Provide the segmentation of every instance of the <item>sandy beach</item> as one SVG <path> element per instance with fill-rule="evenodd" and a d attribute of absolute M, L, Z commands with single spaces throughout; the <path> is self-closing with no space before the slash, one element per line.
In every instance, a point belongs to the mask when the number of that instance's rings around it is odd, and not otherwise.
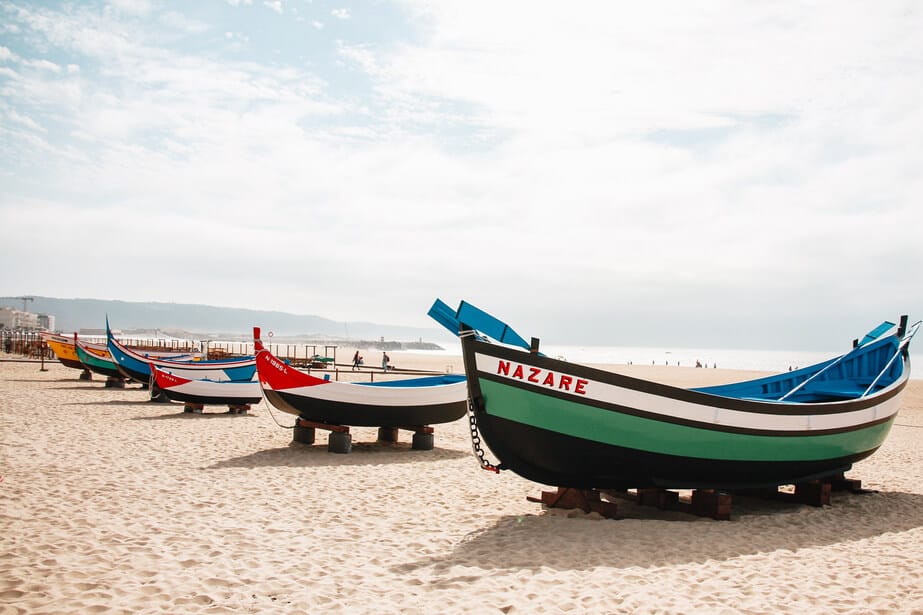
<path fill-rule="evenodd" d="M 923 381 L 911 380 L 895 426 L 881 450 L 846 474 L 877 494 L 835 493 L 829 508 L 735 497 L 731 521 L 717 521 L 619 503 L 621 520 L 581 512 L 547 509 L 526 499 L 544 488 L 508 472 L 497 475 L 481 470 L 471 453 L 467 420 L 436 426 L 434 451 L 411 451 L 407 431 L 397 444 L 376 443 L 376 429 L 354 429 L 352 454 L 328 454 L 324 431 L 313 446 L 291 443 L 292 417 L 260 403 L 247 415 L 230 415 L 216 405 L 200 415 L 184 413 L 181 404 L 154 404 L 139 386 L 105 390 L 102 377 L 78 381 L 79 372 L 58 364 L 0 362 L 0 613 L 256 613 L 339 612 L 362 613 L 923 613 Z M 733 381 L 742 375 L 729 370 L 615 365 L 615 370 L 685 386 Z M 391 352 L 396 367 L 462 370 L 460 359 Z M 376 365 L 381 353 L 366 352 L 366 364 Z M 339 349 L 340 359 L 352 357 L 352 349 Z"/>

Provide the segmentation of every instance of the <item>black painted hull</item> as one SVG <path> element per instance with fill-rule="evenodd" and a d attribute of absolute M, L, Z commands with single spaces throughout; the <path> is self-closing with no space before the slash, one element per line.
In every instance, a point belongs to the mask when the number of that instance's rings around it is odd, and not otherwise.
<path fill-rule="evenodd" d="M 502 469 L 508 469 L 525 478 L 546 485 L 587 489 L 686 488 L 740 489 L 766 487 L 797 483 L 840 474 L 849 470 L 852 464 L 874 453 L 874 449 L 853 456 L 814 462 L 793 462 L 719 461 L 658 454 L 598 443 L 478 413 L 478 429 L 492 452 L 502 461 Z"/>
<path fill-rule="evenodd" d="M 208 396 L 188 394 L 169 389 L 160 388 L 159 390 L 168 399 L 172 401 L 194 404 L 211 405 L 250 405 L 259 403 L 262 399 L 262 396 L 252 397 L 236 397 L 214 396 Z"/>
<path fill-rule="evenodd" d="M 264 389 L 265 398 L 274 406 L 286 412 L 307 420 L 326 424 L 356 426 L 380 427 L 419 426 L 453 422 L 466 414 L 467 406 L 465 401 L 438 404 L 415 406 L 392 406 L 360 404 L 311 398 L 284 392 Z"/>

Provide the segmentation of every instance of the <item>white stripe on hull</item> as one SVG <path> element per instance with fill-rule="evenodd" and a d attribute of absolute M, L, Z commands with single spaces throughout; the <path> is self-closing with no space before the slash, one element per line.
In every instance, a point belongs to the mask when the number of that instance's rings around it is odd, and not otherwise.
<path fill-rule="evenodd" d="M 632 408 L 647 413 L 700 423 L 747 429 L 786 432 L 793 431 L 842 429 L 892 417 L 900 410 L 901 394 L 894 395 L 878 404 L 858 410 L 829 414 L 778 414 L 731 410 L 719 407 L 724 397 L 712 396 L 717 405 L 699 404 L 670 398 L 580 377 L 564 372 L 551 372 L 557 384 L 561 382 L 560 376 L 571 377 L 566 390 L 558 384 L 553 387 L 541 383 L 550 371 L 542 369 L 537 382 L 530 382 L 527 377 L 513 377 L 514 366 L 509 370 L 500 370 L 500 361 L 528 368 L 527 364 L 518 363 L 514 360 L 504 360 L 493 356 L 476 353 L 477 371 L 525 385 L 537 391 L 546 392 L 550 390 L 566 394 L 577 402 L 593 401 Z M 801 411 L 825 407 L 837 402 L 802 404 L 765 401 L 756 403 L 780 409 L 790 408 Z M 908 376 L 905 370 L 903 377 L 888 387 L 865 398 L 886 397 L 888 393 L 905 382 Z M 581 394 L 575 391 L 577 380 L 584 382 L 580 386 Z"/>
<path fill-rule="evenodd" d="M 279 389 L 279 393 L 290 394 L 319 400 L 367 405 L 406 407 L 435 405 L 460 402 L 467 399 L 467 386 L 465 381 L 456 383 L 433 386 L 416 387 L 374 386 L 351 383 L 332 382 L 310 386 Z M 268 391 L 272 388 L 264 385 Z"/>
<path fill-rule="evenodd" d="M 191 396 L 217 398 L 262 398 L 262 392 L 258 381 L 243 382 L 213 382 L 197 380 L 192 381 L 169 387 L 165 390 Z M 171 370 L 176 376 L 183 376 L 175 370 Z"/>

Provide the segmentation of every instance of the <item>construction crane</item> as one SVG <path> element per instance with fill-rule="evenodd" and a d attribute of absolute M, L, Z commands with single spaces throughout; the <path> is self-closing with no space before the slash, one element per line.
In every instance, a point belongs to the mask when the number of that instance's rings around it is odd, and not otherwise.
<path fill-rule="evenodd" d="M 34 297 L 26 296 L 22 296 L 24 297 L 17 297 L 18 300 L 22 300 L 23 304 L 23 312 L 27 312 L 27 302 L 32 302 L 34 301 Z"/>

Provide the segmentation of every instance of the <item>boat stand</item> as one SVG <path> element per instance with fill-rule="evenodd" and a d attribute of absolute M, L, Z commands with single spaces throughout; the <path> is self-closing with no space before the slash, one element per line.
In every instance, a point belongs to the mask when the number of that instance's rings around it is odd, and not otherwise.
<path fill-rule="evenodd" d="M 107 378 L 103 388 L 113 388 L 124 389 L 126 385 L 125 379 L 111 376 Z"/>
<path fill-rule="evenodd" d="M 170 403 L 170 399 L 166 396 L 160 388 L 156 384 L 152 386 L 148 385 L 150 392 L 150 402 L 157 403 Z"/>
<path fill-rule="evenodd" d="M 614 502 L 605 501 L 600 498 L 601 491 L 595 490 L 590 490 L 562 487 L 558 487 L 556 491 L 542 491 L 540 498 L 527 496 L 527 501 L 539 503 L 548 508 L 579 509 L 586 513 L 595 512 L 606 518 L 616 518 L 617 506 Z"/>
<path fill-rule="evenodd" d="M 184 402 L 184 413 L 202 414 L 204 410 L 204 403 Z M 229 404 L 227 414 L 248 414 L 250 408 L 250 404 Z"/>
<path fill-rule="evenodd" d="M 352 437 L 349 426 L 316 422 L 299 417 L 296 421 L 293 431 L 293 442 L 305 444 L 314 444 L 316 437 L 316 429 L 323 429 L 331 432 L 328 438 L 328 452 L 343 454 L 351 453 Z M 389 427 L 378 427 L 378 442 L 397 443 L 399 429 L 413 431 L 412 450 L 432 450 L 434 445 L 434 430 L 432 426 L 409 426 Z"/>
<path fill-rule="evenodd" d="M 92 374 L 88 369 L 84 369 L 81 373 L 79 377 L 79 380 L 84 381 L 88 381 L 92 380 Z"/>
<path fill-rule="evenodd" d="M 741 489 L 725 491 L 705 489 L 693 490 L 690 499 L 681 499 L 678 492 L 664 489 L 638 489 L 633 492 L 625 490 L 603 490 L 604 494 L 610 497 L 630 500 L 642 506 L 653 506 L 662 510 L 673 510 L 702 517 L 709 517 L 716 520 L 730 520 L 732 496 L 749 497 L 803 504 L 818 507 L 829 506 L 831 502 L 831 493 L 837 491 L 845 491 L 856 494 L 874 493 L 874 491 L 861 488 L 861 480 L 847 478 L 842 474 L 831 477 L 795 484 L 793 491 L 782 491 L 777 487 L 757 489 Z"/>
<path fill-rule="evenodd" d="M 549 508 L 580 509 L 587 513 L 596 512 L 606 518 L 617 518 L 617 505 L 612 499 L 631 501 L 641 506 L 653 506 L 661 510 L 673 510 L 717 520 L 730 520 L 731 495 L 713 490 L 694 490 L 690 500 L 680 499 L 678 492 L 662 489 L 614 490 L 579 489 L 559 487 L 555 492 L 543 491 L 540 498 L 527 496 L 528 501 L 540 503 Z"/>
<path fill-rule="evenodd" d="M 831 493 L 844 491 L 856 494 L 876 493 L 874 490 L 866 490 L 861 487 L 861 480 L 846 478 L 843 473 L 835 476 L 803 483 L 795 484 L 793 491 L 781 491 L 777 488 L 735 490 L 734 493 L 743 496 L 804 504 L 816 507 L 831 506 Z"/>
<path fill-rule="evenodd" d="M 651 506 L 663 510 L 677 511 L 701 517 L 706 517 L 718 520 L 730 520 L 732 498 L 731 494 L 710 489 L 700 489 L 692 491 L 690 498 L 680 498 L 680 494 L 676 491 L 656 488 L 630 490 L 602 490 L 607 497 L 631 501 L 640 506 Z"/>

